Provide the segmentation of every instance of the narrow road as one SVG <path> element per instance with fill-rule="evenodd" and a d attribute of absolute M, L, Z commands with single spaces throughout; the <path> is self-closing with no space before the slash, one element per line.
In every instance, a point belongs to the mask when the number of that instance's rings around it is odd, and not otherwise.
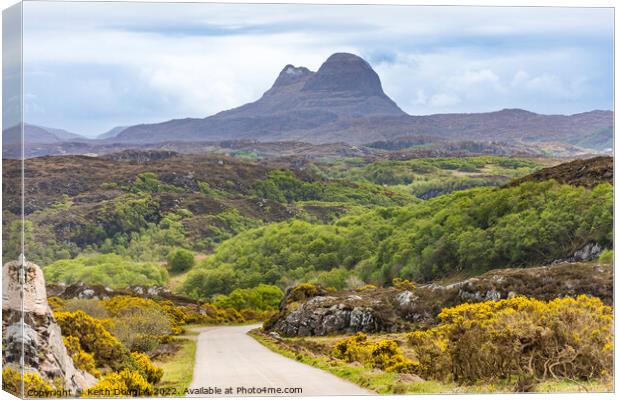
<path fill-rule="evenodd" d="M 246 334 L 260 325 L 246 325 L 244 326 L 224 326 L 201 328 L 197 341 L 196 359 L 192 384 L 189 386 L 190 396 L 223 396 L 228 395 L 243 396 L 260 395 L 264 396 L 337 395 L 361 395 L 373 393 L 322 370 L 298 362 L 273 352 Z M 302 392 L 290 392 L 295 388 L 301 388 Z M 227 388 L 232 388 L 229 393 L 225 393 Z M 266 393 L 263 388 L 270 390 Z M 222 392 L 214 393 L 218 389 Z"/>

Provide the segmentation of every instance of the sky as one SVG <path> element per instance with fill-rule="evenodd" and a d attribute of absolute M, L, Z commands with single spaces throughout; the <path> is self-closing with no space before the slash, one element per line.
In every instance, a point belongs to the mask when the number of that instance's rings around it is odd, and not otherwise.
<path fill-rule="evenodd" d="M 115 127 L 190 117 L 202 118 L 258 99 L 270 87 L 285 64 L 307 67 L 315 72 L 329 55 L 343 51 L 357 54 L 367 60 L 381 77 L 384 90 L 405 111 L 413 115 L 493 111 L 505 108 L 521 108 L 544 114 L 570 114 L 613 107 L 613 9 L 607 8 L 359 6 L 204 4 L 188 3 L 96 3 L 26 2 L 24 6 L 24 95 L 26 122 L 93 136 Z"/>

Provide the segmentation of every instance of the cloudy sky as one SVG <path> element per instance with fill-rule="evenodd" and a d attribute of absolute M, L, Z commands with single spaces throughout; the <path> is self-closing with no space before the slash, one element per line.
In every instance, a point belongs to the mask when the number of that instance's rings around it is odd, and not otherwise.
<path fill-rule="evenodd" d="M 613 13 L 612 9 L 556 8 L 268 5 L 132 3 L 82 3 L 26 2 L 24 8 L 24 58 L 26 121 L 92 136 L 118 126 L 189 117 L 202 117 L 258 99 L 272 84 L 280 70 L 288 63 L 316 70 L 332 52 L 353 52 L 365 58 L 381 76 L 385 92 L 410 114 L 495 111 L 504 108 L 522 108 L 541 113 L 571 114 L 596 109 L 613 109 Z"/>

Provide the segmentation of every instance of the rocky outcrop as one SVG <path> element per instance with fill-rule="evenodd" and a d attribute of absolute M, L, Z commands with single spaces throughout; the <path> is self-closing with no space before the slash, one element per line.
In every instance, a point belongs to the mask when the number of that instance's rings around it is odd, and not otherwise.
<path fill-rule="evenodd" d="M 78 298 L 83 299 L 97 299 L 102 300 L 117 296 L 134 296 L 155 299 L 168 300 L 177 305 L 189 306 L 200 304 L 195 300 L 184 296 L 173 294 L 168 287 L 160 286 L 150 286 L 136 285 L 123 289 L 113 289 L 100 285 L 88 285 L 81 283 L 63 285 L 51 284 L 47 285 L 47 291 L 49 296 L 55 296 L 64 299 Z"/>
<path fill-rule="evenodd" d="M 23 270 L 23 286 L 20 282 L 21 262 L 15 261 L 4 264 L 2 273 L 3 285 L 2 313 L 3 325 L 3 366 L 19 370 L 20 360 L 23 354 L 24 370 L 36 372 L 41 377 L 50 381 L 61 380 L 65 390 L 72 392 L 83 389 L 96 383 L 96 379 L 91 375 L 76 368 L 65 347 L 59 326 L 56 322 L 47 301 L 45 282 L 42 271 L 36 264 L 25 262 Z"/>
<path fill-rule="evenodd" d="M 492 270 L 478 277 L 447 285 L 431 284 L 408 289 L 391 288 L 374 288 L 356 291 L 328 292 L 320 288 L 313 291 L 306 290 L 307 295 L 299 297 L 297 289 L 289 290 L 281 304 L 279 313 L 265 323 L 264 328 L 267 332 L 275 332 L 284 336 L 322 336 L 358 332 L 392 332 L 430 327 L 438 323 L 437 314 L 444 308 L 467 302 L 476 302 L 505 299 L 516 296 L 525 296 L 548 300 L 560 297 L 584 294 L 598 297 L 609 305 L 613 302 L 613 269 L 609 266 L 580 263 L 564 263 L 556 265 L 533 268 Z"/>

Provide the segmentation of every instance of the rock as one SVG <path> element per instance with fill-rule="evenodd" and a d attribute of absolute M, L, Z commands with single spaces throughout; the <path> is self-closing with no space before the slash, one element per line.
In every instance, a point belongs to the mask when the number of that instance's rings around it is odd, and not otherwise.
<path fill-rule="evenodd" d="M 599 257 L 603 249 L 598 243 L 589 243 L 581 249 L 575 252 L 571 260 L 572 261 L 584 261 L 593 260 Z"/>
<path fill-rule="evenodd" d="M 405 290 L 392 287 L 340 292 L 329 292 L 319 287 L 300 287 L 288 290 L 277 314 L 265 323 L 264 329 L 285 336 L 322 336 L 360 332 L 390 332 L 428 328 L 438 323 L 437 316 L 441 309 L 467 302 L 478 302 L 511 298 L 517 296 L 525 296 L 548 300 L 559 297 L 585 294 L 598 297 L 607 304 L 613 304 L 613 270 L 599 265 L 576 263 L 563 263 L 558 265 L 530 268 L 514 268 L 490 271 L 483 275 L 460 282 L 444 285 L 436 284 L 420 285 L 413 289 Z"/>
<path fill-rule="evenodd" d="M 269 331 L 269 336 L 271 336 L 273 338 L 277 340 L 281 340 L 282 339 L 279 333 L 278 335 L 278 332 L 272 331 L 270 333 Z"/>
<path fill-rule="evenodd" d="M 90 374 L 75 368 L 73 361 L 65 348 L 60 328 L 54 319 L 52 311 L 48 304 L 43 274 L 39 266 L 29 262 L 25 262 L 24 269 L 23 289 L 19 278 L 21 262 L 16 261 L 7 263 L 3 267 L 3 291 L 2 308 L 3 330 L 3 365 L 19 370 L 20 360 L 23 351 L 24 370 L 36 372 L 41 377 L 50 381 L 61 378 L 65 389 L 73 393 L 95 384 L 97 380 Z M 22 297 L 23 299 L 23 326 L 21 321 L 22 314 Z"/>

